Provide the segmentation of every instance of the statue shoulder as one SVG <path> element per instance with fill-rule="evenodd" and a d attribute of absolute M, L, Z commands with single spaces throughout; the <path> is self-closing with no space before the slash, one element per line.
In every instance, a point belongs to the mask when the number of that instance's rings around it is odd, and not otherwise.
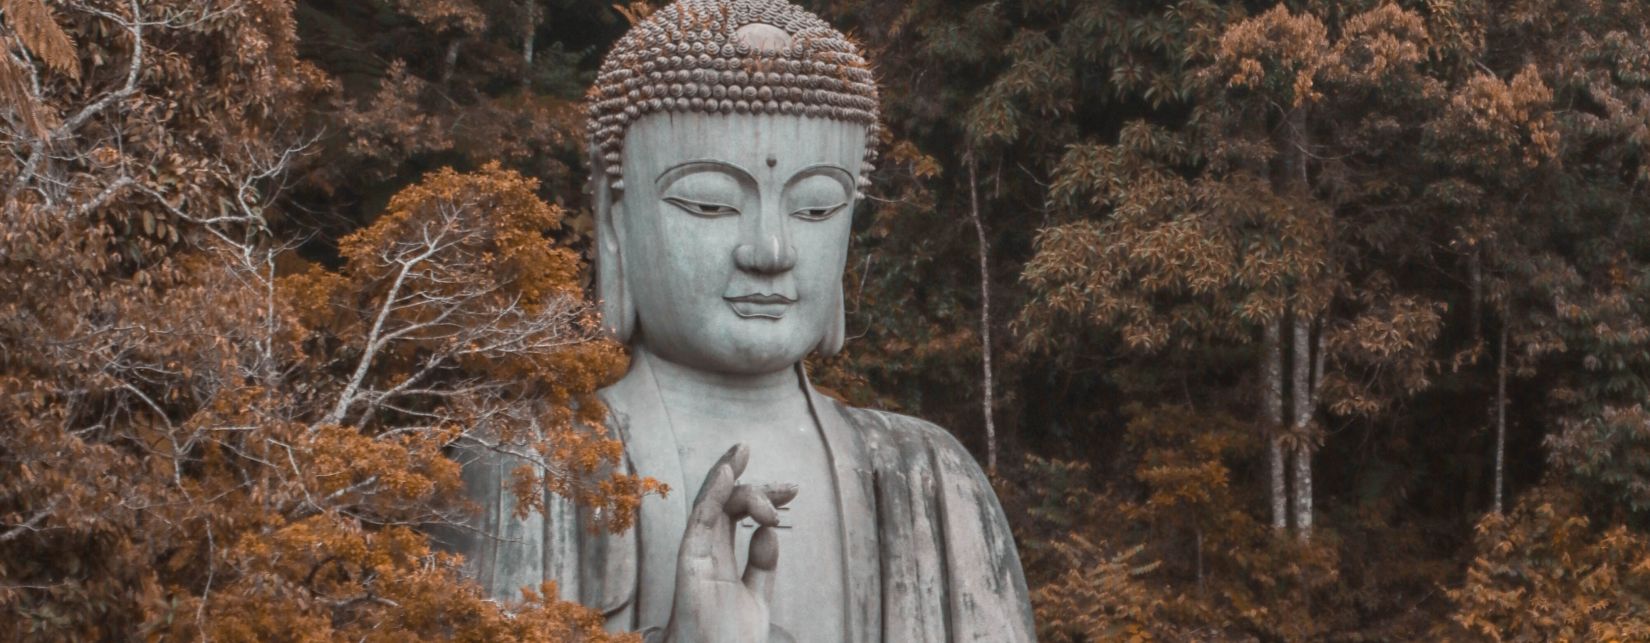
<path fill-rule="evenodd" d="M 844 416 L 858 429 L 876 458 L 881 461 L 891 457 L 907 462 L 913 457 L 931 458 L 931 462 L 950 470 L 961 472 L 982 483 L 988 484 L 983 470 L 970 452 L 946 429 L 932 422 L 911 416 L 880 410 L 841 406 Z"/>
<path fill-rule="evenodd" d="M 841 406 L 842 414 L 863 439 L 875 467 L 873 475 L 878 514 L 892 517 L 877 526 L 885 574 L 892 574 L 895 582 L 884 584 L 885 625 L 894 640 L 918 639 L 935 613 L 944 614 L 947 640 L 1035 641 L 1035 629 L 1025 581 L 1008 520 L 983 468 L 950 432 L 932 422 L 890 412 Z M 926 596 L 923 589 L 931 578 L 947 579 L 940 597 Z M 923 572 L 931 566 L 943 572 Z"/>
<path fill-rule="evenodd" d="M 869 428 L 886 432 L 902 433 L 931 438 L 950 437 L 950 433 L 941 426 L 920 418 L 882 410 L 848 406 L 839 402 L 838 406 L 853 423 L 863 428 Z"/>

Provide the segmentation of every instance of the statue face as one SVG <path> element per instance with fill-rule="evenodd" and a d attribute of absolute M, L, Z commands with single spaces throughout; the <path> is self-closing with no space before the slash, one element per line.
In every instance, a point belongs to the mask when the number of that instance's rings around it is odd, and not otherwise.
<path fill-rule="evenodd" d="M 816 346 L 841 316 L 841 281 L 849 239 L 856 181 L 865 151 L 865 126 L 793 115 L 664 113 L 645 117 L 627 129 L 623 165 L 624 191 L 612 208 L 609 233 L 616 237 L 627 292 L 636 310 L 638 339 L 653 353 L 677 363 L 724 373 L 764 373 L 790 367 Z"/>

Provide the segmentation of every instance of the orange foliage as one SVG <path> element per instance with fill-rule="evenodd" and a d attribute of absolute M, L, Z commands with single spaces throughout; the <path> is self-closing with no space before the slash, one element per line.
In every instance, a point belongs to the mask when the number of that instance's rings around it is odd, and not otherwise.
<path fill-rule="evenodd" d="M 1519 166 L 1502 164 L 1503 159 L 1520 159 L 1524 168 L 1534 168 L 1557 157 L 1560 137 L 1552 111 L 1553 94 L 1534 67 L 1526 67 L 1508 82 L 1487 74 L 1478 74 L 1467 81 L 1451 98 L 1447 109 L 1434 127 L 1433 134 L 1441 147 L 1456 151 L 1448 160 L 1479 172 L 1487 178 L 1517 179 Z"/>
<path fill-rule="evenodd" d="M 489 601 L 462 576 L 458 557 L 434 549 L 426 528 L 464 523 L 471 516 L 457 464 L 444 453 L 459 441 L 531 455 L 551 473 L 521 481 L 538 495 L 554 492 L 603 509 L 613 529 L 627 527 L 642 494 L 663 490 L 651 480 L 608 473 L 621 448 L 599 430 L 604 411 L 591 393 L 616 375 L 624 360 L 618 346 L 597 338 L 593 310 L 578 288 L 579 257 L 544 236 L 560 223 L 560 211 L 533 196 L 533 182 L 493 166 L 470 176 L 444 170 L 395 199 L 384 217 L 345 242 L 345 264 L 336 272 L 317 267 L 284 278 L 275 273 L 279 252 L 256 218 L 187 224 L 186 238 L 198 239 L 135 266 L 108 258 L 120 237 L 107 223 L 24 212 L 0 253 L 0 351 L 0 417 L 8 426 L 0 446 L 0 639 L 209 638 L 224 640 L 608 640 L 600 614 L 557 600 L 554 587 L 541 588 L 513 606 Z"/>
<path fill-rule="evenodd" d="M 396 434 L 411 430 L 464 428 L 446 439 L 509 452 L 545 466 L 544 477 L 524 470 L 516 477 L 522 512 L 542 508 L 544 490 L 605 509 L 616 530 L 628 526 L 640 494 L 662 491 L 656 484 L 630 476 L 597 476 L 622 455 L 622 444 L 582 428 L 602 425 L 606 410 L 590 393 L 619 374 L 625 361 L 620 346 L 599 338 L 598 323 L 579 290 L 580 258 L 571 250 L 553 245 L 544 235 L 562 225 L 562 210 L 535 197 L 536 182 L 491 164 L 470 175 L 442 169 L 396 196 L 376 223 L 340 241 L 343 269 L 335 272 L 316 266 L 282 281 L 282 290 L 321 344 L 357 356 L 337 384 L 336 403 L 322 420 L 351 423 Z"/>
<path fill-rule="evenodd" d="M 1279 3 L 1270 10 L 1228 28 L 1221 37 L 1216 58 L 1228 85 L 1255 90 L 1275 99 L 1286 108 L 1298 107 L 1322 98 L 1316 87 L 1317 75 L 1334 64 L 1327 28 L 1319 18 L 1308 12 L 1292 13 L 1286 5 Z"/>
<path fill-rule="evenodd" d="M 1138 578 L 1149 573 L 1156 567 L 1156 563 L 1138 564 L 1133 560 L 1144 550 L 1144 546 L 1137 546 L 1106 559 L 1098 553 L 1099 548 L 1078 534 L 1068 543 L 1057 543 L 1056 547 L 1066 558 L 1067 570 L 1053 581 L 1038 588 L 1033 597 L 1042 641 L 1147 641 L 1156 639 L 1154 624 L 1161 610 L 1161 602 Z"/>
<path fill-rule="evenodd" d="M 1457 610 L 1451 616 L 1454 628 L 1440 632 L 1446 635 L 1467 635 L 1495 641 L 1627 641 L 1650 640 L 1650 537 L 1621 525 L 1599 529 L 1579 511 L 1578 497 L 1555 486 L 1535 490 L 1523 497 L 1508 515 L 1489 514 L 1477 524 L 1476 558 L 1471 562 L 1464 585 L 1447 591 Z"/>

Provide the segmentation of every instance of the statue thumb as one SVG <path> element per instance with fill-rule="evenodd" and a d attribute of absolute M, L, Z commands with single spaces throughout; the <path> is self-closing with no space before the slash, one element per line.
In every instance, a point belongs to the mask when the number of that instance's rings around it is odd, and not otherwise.
<path fill-rule="evenodd" d="M 748 560 L 743 577 L 744 584 L 763 605 L 769 604 L 772 597 L 775 573 L 779 556 L 777 531 L 772 527 L 764 526 L 756 530 L 750 540 Z"/>

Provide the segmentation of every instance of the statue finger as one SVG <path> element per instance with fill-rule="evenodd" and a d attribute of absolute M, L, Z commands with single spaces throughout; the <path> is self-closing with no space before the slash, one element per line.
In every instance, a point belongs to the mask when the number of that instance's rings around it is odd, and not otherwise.
<path fill-rule="evenodd" d="M 747 565 L 743 575 L 743 583 L 754 596 L 765 605 L 771 603 L 775 572 L 779 558 L 778 537 L 776 529 L 770 526 L 758 527 L 751 537 Z"/>
<path fill-rule="evenodd" d="M 761 486 L 761 490 L 775 507 L 782 507 L 786 505 L 798 495 L 799 487 L 796 483 L 778 483 L 776 484 L 765 484 Z"/>
<path fill-rule="evenodd" d="M 713 519 L 718 515 L 720 507 L 726 503 L 733 487 L 748 461 L 749 448 L 741 442 L 735 445 L 722 455 L 710 469 L 694 500 L 691 519 L 701 517 L 699 509 L 702 505 L 712 505 L 705 511 L 706 517 Z M 718 476 L 725 470 L 728 474 L 725 479 Z"/>
<path fill-rule="evenodd" d="M 682 543 L 682 556 L 707 557 L 712 555 L 715 544 L 712 538 L 719 520 L 725 520 L 723 509 L 736 486 L 731 467 L 726 463 L 718 463 L 711 471 L 700 490 L 689 515 Z"/>
<path fill-rule="evenodd" d="M 729 472 L 733 473 L 733 480 L 739 480 L 739 475 L 744 472 L 744 465 L 751 460 L 751 447 L 747 447 L 741 442 L 721 455 L 705 474 L 705 485 L 700 485 L 700 495 L 693 497 L 693 506 L 700 506 L 701 501 L 705 500 L 705 494 L 712 490 L 711 480 L 716 474 L 716 470 L 723 465 L 728 465 Z M 729 498 L 722 498 L 717 503 L 726 503 Z M 728 489 L 733 492 L 733 487 Z"/>
<path fill-rule="evenodd" d="M 728 462 L 732 469 L 735 478 L 742 476 L 745 470 L 749 460 L 751 451 L 748 445 L 744 443 L 736 443 L 723 457 Z"/>
<path fill-rule="evenodd" d="M 725 506 L 725 511 L 731 520 L 736 521 L 748 516 L 759 524 L 766 526 L 774 526 L 778 524 L 777 510 L 761 487 L 750 485 L 737 485 Z"/>

